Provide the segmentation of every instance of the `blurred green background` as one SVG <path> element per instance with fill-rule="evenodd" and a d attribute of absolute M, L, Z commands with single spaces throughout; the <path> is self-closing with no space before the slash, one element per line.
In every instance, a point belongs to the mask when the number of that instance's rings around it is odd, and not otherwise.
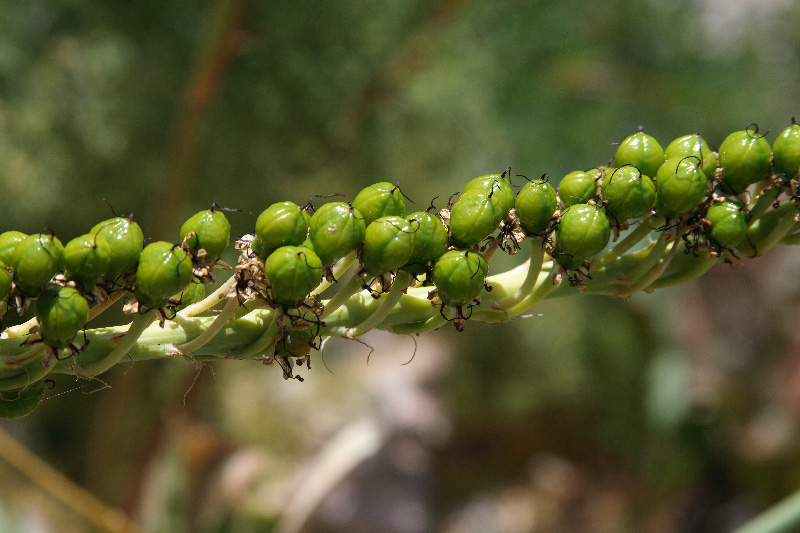
<path fill-rule="evenodd" d="M 313 365 L 304 383 L 284 382 L 278 369 L 229 361 L 200 370 L 187 360 L 121 365 L 102 377 L 110 389 L 62 378 L 35 415 L 1 427 L 105 503 L 121 509 L 149 531 L 348 531 L 353 532 L 728 531 L 800 486 L 800 340 L 795 325 L 800 314 L 800 253 L 778 250 L 735 269 L 723 264 L 695 284 L 624 301 L 584 296 L 545 302 L 532 310 L 533 317 L 495 327 L 470 322 L 461 335 L 448 328 L 416 338 L 366 337 L 369 346 L 333 340 Z M 473 177 L 506 169 L 535 178 L 547 171 L 552 178 L 609 161 L 618 142 L 641 126 L 665 145 L 679 135 L 701 132 L 712 146 L 753 121 L 776 136 L 800 109 L 800 3 L 782 0 L 560 0 L 317 1 L 117 2 L 0 0 L 0 231 L 52 229 L 65 242 L 111 214 L 106 199 L 118 213 L 133 212 L 150 240 L 175 240 L 182 220 L 213 203 L 249 211 L 229 215 L 237 236 L 251 231 L 258 213 L 276 200 L 304 203 L 313 195 L 354 194 L 375 181 L 398 182 L 421 209 L 438 194 L 437 207 Z M 12 531 L 95 531 L 90 520 L 0 459 L 0 521 Z M 493 273 L 523 260 L 496 258 Z"/>

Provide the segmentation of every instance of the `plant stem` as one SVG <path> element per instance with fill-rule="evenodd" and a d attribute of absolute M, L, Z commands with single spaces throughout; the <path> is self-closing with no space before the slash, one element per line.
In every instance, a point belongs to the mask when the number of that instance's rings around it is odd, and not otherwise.
<path fill-rule="evenodd" d="M 131 349 L 147 327 L 156 315 L 156 311 L 152 310 L 142 314 L 136 314 L 125 334 L 118 341 L 116 347 L 104 357 L 97 361 L 87 364 L 82 364 L 79 371 L 84 373 L 90 377 L 95 376 L 106 371 L 118 363 Z"/>
<path fill-rule="evenodd" d="M 797 491 L 784 500 L 780 502 L 743 526 L 737 529 L 734 533 L 789 533 L 798 531 L 800 528 L 800 491 Z"/>
<path fill-rule="evenodd" d="M 345 330 L 342 336 L 350 338 L 354 338 L 364 334 L 379 325 L 400 300 L 405 290 L 409 287 L 413 280 L 413 275 L 401 270 L 396 274 L 389 293 L 382 299 L 380 307 L 367 319 L 356 327 Z"/>
<path fill-rule="evenodd" d="M 638 226 L 610 249 L 595 259 L 593 267 L 598 269 L 612 262 L 627 252 L 653 231 L 649 224 L 652 217 L 647 217 L 639 222 Z"/>
<path fill-rule="evenodd" d="M 190 354 L 206 344 L 232 319 L 238 305 L 238 301 L 236 297 L 230 297 L 221 312 L 214 320 L 209 327 L 191 341 L 174 347 L 183 355 Z M 181 317 L 176 315 L 176 321 L 180 322 Z"/>
<path fill-rule="evenodd" d="M 192 317 L 197 315 L 212 308 L 222 300 L 230 289 L 232 287 L 236 284 L 236 278 L 234 274 L 213 292 L 202 300 L 194 303 L 187 306 L 178 313 L 180 316 L 187 317 Z"/>
<path fill-rule="evenodd" d="M 512 306 L 528 296 L 533 289 L 538 279 L 542 266 L 545 254 L 544 243 L 543 239 L 539 237 L 530 237 L 530 256 L 527 273 L 525 279 L 519 289 L 510 297 L 499 302 L 499 305 L 504 308 Z"/>

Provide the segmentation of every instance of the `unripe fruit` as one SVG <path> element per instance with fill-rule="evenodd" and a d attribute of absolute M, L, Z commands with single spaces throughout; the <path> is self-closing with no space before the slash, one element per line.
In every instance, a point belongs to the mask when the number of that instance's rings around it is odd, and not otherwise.
<path fill-rule="evenodd" d="M 556 232 L 556 242 L 554 257 L 558 263 L 568 269 L 576 269 L 585 261 L 591 259 L 605 248 L 611 238 L 611 227 L 604 209 L 584 204 L 575 204 L 562 213 Z"/>
<path fill-rule="evenodd" d="M 748 214 L 740 204 L 729 201 L 716 203 L 709 208 L 706 218 L 711 224 L 710 231 L 710 236 L 712 241 L 725 248 L 731 248 L 735 247 L 742 242 L 746 235 L 748 230 Z"/>
<path fill-rule="evenodd" d="M 205 249 L 208 261 L 213 261 L 219 258 L 227 249 L 230 237 L 230 224 L 223 212 L 217 209 L 208 209 L 197 213 L 187 220 L 181 228 L 180 237 L 182 242 L 190 232 L 196 234 L 186 240 L 186 246 L 195 253 L 201 249 Z"/>
<path fill-rule="evenodd" d="M 356 209 L 343 202 L 332 202 L 324 205 L 314 213 L 310 221 L 309 237 L 311 241 L 315 252 L 324 265 L 331 265 L 336 261 L 355 249 L 362 243 L 365 233 L 365 223 L 361 213 Z"/>
<path fill-rule="evenodd" d="M 793 116 L 793 121 L 792 125 L 784 130 L 776 139 L 773 144 L 774 170 L 776 174 L 784 174 L 790 178 L 798 176 L 798 170 L 800 167 L 800 126 L 795 121 Z"/>
<path fill-rule="evenodd" d="M 27 296 L 34 297 L 44 285 L 63 267 L 64 253 L 64 248 L 60 241 L 51 235 L 41 234 L 34 234 L 25 238 L 15 247 L 10 264 L 14 271 L 14 279 L 18 291 Z"/>
<path fill-rule="evenodd" d="M 391 216 L 396 216 L 403 217 L 405 214 L 405 200 L 399 187 L 388 182 L 381 182 L 369 186 L 360 191 L 354 200 L 352 206 L 357 209 L 365 219 L 367 227 L 372 222 L 382 217 Z"/>
<path fill-rule="evenodd" d="M 706 194 L 708 187 L 708 182 L 700 167 L 700 158 L 693 156 L 672 158 L 666 161 L 658 171 L 656 179 L 657 194 L 656 199 L 656 210 L 658 214 L 667 218 L 676 218 L 697 208 Z"/>
<path fill-rule="evenodd" d="M 718 166 L 718 159 L 701 135 L 697 134 L 693 134 L 680 137 L 672 141 L 668 146 L 665 153 L 667 159 L 678 157 L 695 156 L 702 160 L 701 168 L 708 180 L 712 179 Z"/>
<path fill-rule="evenodd" d="M 769 143 L 763 136 L 759 136 L 756 128 L 755 132 L 748 130 L 735 132 L 726 137 L 719 149 L 719 158 L 722 169 L 721 185 L 724 191 L 733 194 L 740 194 L 750 185 L 759 181 L 767 175 L 770 169 L 771 161 L 771 149 Z"/>
<path fill-rule="evenodd" d="M 508 179 L 500 175 L 493 174 L 480 177 L 471 180 L 465 187 L 463 193 L 465 194 L 472 191 L 480 192 L 488 196 L 496 203 L 501 216 L 501 220 L 505 218 L 514 206 L 515 201 L 514 192 Z"/>
<path fill-rule="evenodd" d="M 40 381 L 29 384 L 26 388 L 0 392 L 0 419 L 15 419 L 23 417 L 31 413 L 36 409 L 43 399 L 46 387 L 44 381 Z"/>
<path fill-rule="evenodd" d="M 420 273 L 424 270 L 424 266 L 440 257 L 447 249 L 449 237 L 445 225 L 439 217 L 426 212 L 416 212 L 406 216 L 412 230 L 414 241 L 413 253 L 405 268 L 413 273 Z"/>
<path fill-rule="evenodd" d="M 598 184 L 596 180 L 601 174 L 599 170 L 595 169 L 594 171 L 574 171 L 563 177 L 558 187 L 558 196 L 564 206 L 568 207 L 575 204 L 584 203 L 590 200 L 597 199 L 597 192 Z"/>
<path fill-rule="evenodd" d="M 617 169 L 609 176 L 605 178 L 603 189 L 603 199 L 607 201 L 607 210 L 616 221 L 620 223 L 624 222 L 628 219 L 643 216 L 651 210 L 655 202 L 656 194 L 656 188 L 652 180 L 647 176 L 642 174 L 635 166 L 624 166 Z"/>
<path fill-rule="evenodd" d="M 110 248 L 105 240 L 99 238 L 95 235 L 87 234 L 68 241 L 64 251 L 64 263 L 67 279 L 75 281 L 82 291 L 91 292 L 99 279 L 107 273 L 110 263 Z"/>
<path fill-rule="evenodd" d="M 11 264 L 11 259 L 14 249 L 27 235 L 18 231 L 8 231 L 0 234 L 0 262 L 6 265 Z"/>
<path fill-rule="evenodd" d="M 618 147 L 615 157 L 615 166 L 620 167 L 624 165 L 634 165 L 644 174 L 648 176 L 652 176 L 656 174 L 659 168 L 665 161 L 665 154 L 663 149 L 659 143 L 652 137 L 640 131 L 637 133 L 626 138 Z"/>
<path fill-rule="evenodd" d="M 296 246 L 301 244 L 307 239 L 311 217 L 306 210 L 294 203 L 286 201 L 273 204 L 261 213 L 257 219 L 254 238 L 251 244 L 251 248 L 262 260 L 267 258 L 273 251 L 282 246 L 292 245 Z"/>
<path fill-rule="evenodd" d="M 450 250 L 444 254 L 436 261 L 433 271 L 433 282 L 437 289 L 439 299 L 447 306 L 459 307 L 468 304 L 478 296 L 483 288 L 488 271 L 488 264 L 481 254 L 473 250 L 462 250 Z"/>
<path fill-rule="evenodd" d="M 267 280 L 270 286 L 270 296 L 273 302 L 280 305 L 292 307 L 296 306 L 306 298 L 312 290 L 318 286 L 322 278 L 322 262 L 316 254 L 307 248 L 298 246 L 285 246 L 277 249 L 266 259 L 264 271 Z"/>
<path fill-rule="evenodd" d="M 6 267 L 0 263 L 0 302 L 7 301 L 10 295 L 12 287 L 12 275 Z"/>
<path fill-rule="evenodd" d="M 170 297 L 184 290 L 192 280 L 193 270 L 191 260 L 186 252 L 179 247 L 168 242 L 158 241 L 149 244 L 142 250 L 136 273 L 136 279 L 135 296 L 142 306 L 148 309 L 161 307 L 167 304 Z"/>
<path fill-rule="evenodd" d="M 89 308 L 88 302 L 80 292 L 73 288 L 51 284 L 43 290 L 37 299 L 35 307 L 35 316 L 40 325 L 41 338 L 44 344 L 54 349 L 63 349 L 67 347 L 74 341 L 77 334 L 86 324 L 88 320 Z"/>
<path fill-rule="evenodd" d="M 498 203 L 492 200 L 484 193 L 477 191 L 464 193 L 457 202 L 452 206 L 449 221 L 452 239 L 457 246 L 466 247 L 480 242 L 496 230 L 503 217 L 501 209 Z"/>
<path fill-rule="evenodd" d="M 418 224 L 413 225 L 403 218 L 396 216 L 378 218 L 366 228 L 362 258 L 363 265 L 368 274 L 372 276 L 379 276 L 401 267 L 408 263 L 414 250 L 414 232 L 420 228 Z"/>
<path fill-rule="evenodd" d="M 540 234 L 547 230 L 558 206 L 558 200 L 556 190 L 545 180 L 530 181 L 521 189 L 516 198 L 515 206 L 516 214 L 523 229 L 530 234 Z"/>
<path fill-rule="evenodd" d="M 144 245 L 144 238 L 143 233 L 139 225 L 128 218 L 117 217 L 99 223 L 93 227 L 89 233 L 95 235 L 100 239 L 105 240 L 110 250 L 110 264 L 106 277 L 111 279 L 135 269 Z"/>

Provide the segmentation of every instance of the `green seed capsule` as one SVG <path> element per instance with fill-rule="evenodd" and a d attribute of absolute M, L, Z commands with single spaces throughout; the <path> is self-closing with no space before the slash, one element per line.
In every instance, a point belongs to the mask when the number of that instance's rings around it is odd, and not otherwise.
<path fill-rule="evenodd" d="M 72 344 L 78 333 L 86 324 L 88 320 L 89 308 L 88 302 L 80 292 L 73 288 L 51 284 L 43 290 L 37 299 L 35 307 L 35 316 L 40 325 L 42 341 L 48 346 L 55 349 L 63 349 Z"/>
<path fill-rule="evenodd" d="M 14 249 L 27 235 L 18 231 L 8 231 L 0 234 L 0 262 L 6 265 L 11 264 L 11 259 Z"/>
<path fill-rule="evenodd" d="M 128 218 L 117 217 L 99 223 L 93 227 L 89 233 L 93 235 L 97 235 L 99 239 L 105 240 L 110 249 L 110 263 L 106 276 L 110 279 L 129 272 L 135 268 L 137 264 L 144 245 L 144 238 L 143 233 L 139 225 Z"/>
<path fill-rule="evenodd" d="M 495 231 L 502 220 L 502 212 L 497 202 L 492 201 L 486 194 L 476 191 L 464 193 L 451 209 L 450 218 L 450 228 L 453 241 L 457 246 L 466 247 L 481 241 Z"/>
<path fill-rule="evenodd" d="M 261 213 L 257 219 L 255 233 L 251 248 L 262 260 L 267 258 L 273 251 L 282 246 L 292 245 L 296 246 L 302 244 L 307 239 L 311 217 L 306 210 L 294 203 L 286 201 L 273 204 Z"/>
<path fill-rule="evenodd" d="M 652 137 L 640 131 L 637 133 L 626 138 L 618 147 L 615 157 L 615 166 L 620 167 L 624 165 L 634 165 L 644 174 L 648 176 L 652 176 L 656 174 L 659 168 L 665 161 L 665 154 L 663 149 L 659 143 Z"/>
<path fill-rule="evenodd" d="M 187 288 L 183 290 L 179 297 L 180 303 L 179 309 L 182 309 L 192 304 L 200 301 L 204 299 L 206 294 L 205 285 L 202 281 L 194 277 Z"/>
<path fill-rule="evenodd" d="M 570 173 L 563 177 L 558 187 L 558 196 L 564 206 L 568 207 L 575 204 L 584 203 L 590 200 L 597 199 L 597 192 L 598 184 L 595 179 L 599 177 L 600 173 L 596 168 L 591 171 L 575 171 Z"/>
<path fill-rule="evenodd" d="M 63 267 L 64 253 L 64 248 L 60 241 L 51 235 L 41 234 L 34 234 L 25 238 L 15 247 L 10 264 L 14 271 L 14 278 L 17 289 L 23 294 L 30 297 L 35 296 L 44 285 Z"/>
<path fill-rule="evenodd" d="M 358 210 L 343 202 L 332 202 L 324 205 L 314 213 L 310 221 L 309 237 L 311 241 L 315 252 L 324 265 L 331 265 L 336 261 L 355 249 L 362 243 L 365 233 L 365 222 L 363 216 Z"/>
<path fill-rule="evenodd" d="M 6 267 L 0 263 L 0 302 L 3 302 L 7 301 L 11 293 L 12 285 L 12 275 Z"/>
<path fill-rule="evenodd" d="M 709 208 L 706 218 L 711 223 L 710 234 L 712 241 L 725 248 L 731 248 L 735 247 L 743 241 L 748 231 L 748 215 L 741 205 L 737 203 L 729 201 L 725 201 L 720 203 L 716 203 Z"/>
<path fill-rule="evenodd" d="M 668 146 L 665 152 L 666 159 L 678 157 L 694 156 L 702 160 L 701 170 L 709 180 L 713 178 L 718 165 L 718 159 L 701 135 L 697 134 L 681 136 L 672 141 Z"/>
<path fill-rule="evenodd" d="M 408 263 L 414 250 L 414 236 L 419 227 L 418 223 L 413 225 L 404 218 L 396 216 L 378 218 L 366 228 L 362 258 L 363 265 L 368 274 L 372 276 L 379 276 L 401 267 Z"/>
<path fill-rule="evenodd" d="M 658 171 L 656 179 L 657 194 L 656 199 L 656 210 L 659 215 L 669 218 L 676 218 L 697 208 L 705 196 L 708 188 L 708 182 L 700 166 L 700 159 L 694 156 L 672 158 L 666 161 Z"/>
<path fill-rule="evenodd" d="M 75 281 L 82 291 L 91 292 L 94 288 L 98 280 L 106 274 L 110 265 L 110 248 L 106 241 L 94 235 L 88 234 L 76 238 L 69 241 L 64 250 L 64 263 L 67 279 Z"/>
<path fill-rule="evenodd" d="M 635 166 L 624 166 L 617 169 L 609 176 L 605 180 L 603 188 L 603 197 L 607 204 L 607 210 L 616 221 L 621 223 L 631 218 L 636 218 L 644 215 L 652 209 L 656 198 L 656 188 L 651 178 L 641 173 Z"/>
<path fill-rule="evenodd" d="M 800 167 L 800 126 L 795 121 L 793 116 L 791 126 L 785 129 L 776 139 L 773 144 L 774 170 L 776 174 L 784 174 L 790 178 L 798 176 L 798 170 Z"/>
<path fill-rule="evenodd" d="M 583 262 L 591 259 L 605 248 L 611 238 L 611 227 L 605 209 L 583 204 L 575 204 L 562 213 L 556 232 L 556 245 L 554 253 L 554 259 L 567 269 L 577 269 Z"/>
<path fill-rule="evenodd" d="M 28 415 L 34 411 L 43 400 L 46 388 L 44 381 L 40 380 L 30 384 L 26 388 L 0 392 L 0 419 L 17 419 Z"/>
<path fill-rule="evenodd" d="M 763 136 L 759 136 L 756 128 L 755 131 L 747 130 L 731 133 L 723 142 L 719 150 L 719 158 L 722 169 L 721 185 L 724 191 L 733 194 L 740 194 L 750 185 L 759 181 L 768 175 L 771 164 L 771 149 L 769 143 Z"/>
<path fill-rule="evenodd" d="M 280 305 L 291 307 L 296 306 L 306 298 L 312 290 L 318 286 L 322 278 L 322 260 L 312 251 L 302 246 L 285 246 L 277 249 L 266 259 L 264 272 L 270 287 L 270 295 L 273 302 Z"/>
<path fill-rule="evenodd" d="M 412 256 L 405 268 L 416 275 L 423 272 L 426 265 L 440 257 L 447 249 L 449 238 L 446 227 L 440 218 L 427 212 L 416 212 L 406 216 L 411 226 L 414 240 Z"/>
<path fill-rule="evenodd" d="M 142 306 L 148 309 L 165 306 L 172 296 L 179 293 L 188 287 L 192 280 L 193 269 L 191 260 L 186 252 L 179 247 L 168 242 L 158 241 L 147 245 L 141 253 L 136 273 L 136 279 L 135 296 Z"/>
<path fill-rule="evenodd" d="M 381 182 L 369 186 L 360 191 L 354 200 L 352 204 L 366 220 L 367 227 L 372 222 L 382 217 L 391 216 L 396 216 L 403 217 L 405 214 L 405 200 L 399 187 L 388 182 Z"/>
<path fill-rule="evenodd" d="M 488 175 L 472 179 L 465 187 L 463 193 L 465 194 L 472 191 L 480 192 L 490 197 L 493 201 L 497 203 L 501 216 L 501 220 L 507 217 L 511 209 L 514 208 L 515 200 L 514 192 L 508 179 L 500 175 Z"/>
<path fill-rule="evenodd" d="M 195 253 L 200 249 L 205 249 L 208 261 L 213 261 L 219 258 L 228 248 L 230 237 L 230 224 L 222 211 L 213 209 L 197 212 L 183 224 L 180 233 L 181 240 L 185 239 L 188 234 L 194 231 L 195 235 L 186 241 L 186 245 Z"/>
<path fill-rule="evenodd" d="M 540 234 L 547 230 L 558 205 L 556 190 L 547 182 L 543 180 L 537 180 L 526 184 L 517 195 L 515 207 L 517 216 L 524 230 L 530 234 Z"/>
<path fill-rule="evenodd" d="M 468 304 L 478 296 L 483 288 L 488 272 L 488 265 L 484 257 L 479 253 L 473 250 L 462 250 L 450 250 L 444 254 L 436 261 L 433 271 L 433 281 L 440 299 L 447 306 L 459 307 Z"/>

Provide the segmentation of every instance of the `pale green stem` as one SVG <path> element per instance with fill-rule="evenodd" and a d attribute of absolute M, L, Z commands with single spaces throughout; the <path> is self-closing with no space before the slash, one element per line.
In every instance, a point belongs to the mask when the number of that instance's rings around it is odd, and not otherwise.
<path fill-rule="evenodd" d="M 800 491 L 797 491 L 785 499 L 769 509 L 754 519 L 734 531 L 734 533 L 792 533 L 800 530 Z"/>
<path fill-rule="evenodd" d="M 14 375 L 0 379 L 0 390 L 7 390 L 20 389 L 38 381 L 42 379 L 46 376 L 55 368 L 57 361 L 56 357 L 47 352 L 43 359 L 35 359 L 23 365 L 17 367 L 19 371 Z"/>
<path fill-rule="evenodd" d="M 526 297 L 510 308 L 506 309 L 506 313 L 508 318 L 514 317 L 523 313 L 552 292 L 561 284 L 554 282 L 551 273 L 541 273 L 538 279 L 538 283 L 533 291 Z"/>
<path fill-rule="evenodd" d="M 274 312 L 268 317 L 269 323 L 264 332 L 252 345 L 239 351 L 236 355 L 237 358 L 245 359 L 264 355 L 268 352 L 272 350 L 277 342 L 277 335 L 280 329 L 278 325 L 277 312 Z"/>
<path fill-rule="evenodd" d="M 545 252 L 543 239 L 540 237 L 530 237 L 530 256 L 527 273 L 525 279 L 519 289 L 510 297 L 499 302 L 498 305 L 504 308 L 513 306 L 528 295 L 533 289 L 537 281 L 542 268 Z"/>
<path fill-rule="evenodd" d="M 374 328 L 384 320 L 387 315 L 391 312 L 413 280 L 413 275 L 401 270 L 396 274 L 390 290 L 382 299 L 380 306 L 370 317 L 354 328 L 349 328 L 341 335 L 350 338 L 354 338 L 364 334 Z"/>
<path fill-rule="evenodd" d="M 35 359 L 37 359 L 47 346 L 45 344 L 40 342 L 32 346 L 26 351 L 18 355 L 7 357 L 2 360 L 2 365 L 9 368 L 18 368 L 26 365 Z"/>
<path fill-rule="evenodd" d="M 182 355 L 186 355 L 190 354 L 206 344 L 232 319 L 238 306 L 238 300 L 235 296 L 228 299 L 226 304 L 219 315 L 215 319 L 208 328 L 192 340 L 188 342 L 175 347 Z M 175 321 L 180 323 L 182 317 L 176 316 Z"/>
<path fill-rule="evenodd" d="M 749 211 L 751 224 L 755 221 L 759 219 L 774 202 L 780 194 L 780 189 L 770 189 L 761 193 L 755 203 Z"/>
<path fill-rule="evenodd" d="M 223 300 L 228 292 L 236 283 L 236 278 L 234 274 L 232 277 L 225 282 L 213 292 L 202 300 L 194 303 L 187 306 L 178 313 L 180 316 L 187 317 L 193 317 L 216 306 L 219 302 Z"/>
<path fill-rule="evenodd" d="M 110 294 L 106 300 L 102 303 L 93 307 L 89 310 L 88 321 L 91 321 L 105 311 L 115 303 L 121 298 L 128 293 L 124 291 L 117 291 L 117 292 Z"/>
<path fill-rule="evenodd" d="M 136 314 L 126 332 L 118 341 L 116 347 L 103 358 L 90 364 L 81 365 L 79 372 L 83 372 L 89 377 L 95 376 L 106 371 L 121 361 L 124 356 L 130 351 L 144 331 L 156 315 L 156 311 L 152 310 L 142 314 Z"/>
<path fill-rule="evenodd" d="M 612 262 L 627 252 L 642 240 L 650 234 L 653 230 L 649 224 L 652 217 L 648 217 L 639 222 L 638 226 L 610 249 L 595 259 L 593 266 L 598 269 Z"/>
<path fill-rule="evenodd" d="M 677 249 L 677 241 L 674 241 L 669 252 L 662 258 L 663 251 L 658 254 L 658 262 L 647 273 L 634 283 L 620 293 L 620 297 L 628 297 L 638 292 L 646 289 L 656 281 L 665 271 L 674 256 Z"/>
<path fill-rule="evenodd" d="M 350 278 L 338 291 L 331 299 L 324 304 L 324 309 L 320 316 L 321 319 L 326 318 L 338 309 L 354 295 L 357 294 L 364 283 L 357 270 L 352 274 Z"/>
<path fill-rule="evenodd" d="M 354 250 L 340 260 L 333 266 L 332 271 L 333 279 L 338 280 L 353 264 L 357 258 L 357 251 Z M 333 284 L 331 281 L 323 280 L 319 286 L 310 293 L 310 296 L 314 296 L 320 294 Z"/>
<path fill-rule="evenodd" d="M 794 217 L 785 217 L 778 223 L 769 235 L 764 241 L 759 248 L 759 254 L 763 254 L 763 253 L 777 244 L 793 229 L 795 222 Z"/>
<path fill-rule="evenodd" d="M 661 235 L 650 247 L 645 259 L 628 271 L 626 280 L 616 295 L 624 297 L 631 294 L 633 289 L 658 263 L 662 258 L 667 246 L 667 240 Z M 654 281 L 651 280 L 648 285 Z"/>

